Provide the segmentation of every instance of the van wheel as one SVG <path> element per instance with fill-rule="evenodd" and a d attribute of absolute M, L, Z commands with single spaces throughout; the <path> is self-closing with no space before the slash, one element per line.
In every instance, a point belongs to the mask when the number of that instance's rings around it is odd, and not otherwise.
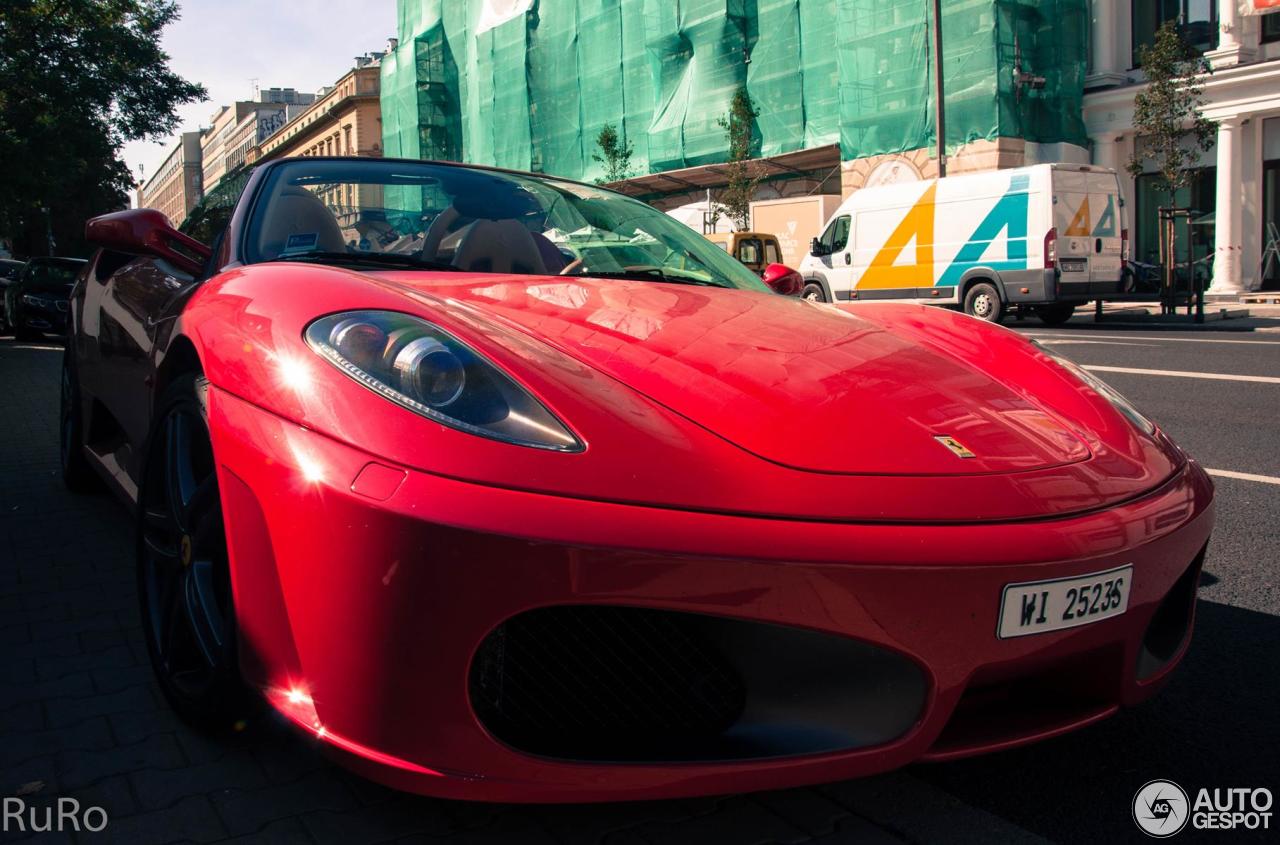
<path fill-rule="evenodd" d="M 1003 315 L 1004 307 L 997 290 L 992 284 L 983 282 L 975 284 L 967 291 L 964 301 L 964 312 L 970 315 L 989 322 L 998 323 Z"/>
<path fill-rule="evenodd" d="M 1034 310 L 1036 315 L 1043 323 L 1049 326 L 1059 326 L 1067 322 L 1075 312 L 1076 304 L 1072 303 L 1053 303 L 1055 304 L 1036 306 Z"/>
<path fill-rule="evenodd" d="M 824 289 L 820 284 L 812 282 L 805 285 L 801 294 L 801 298 L 810 302 L 823 303 L 827 302 Z"/>

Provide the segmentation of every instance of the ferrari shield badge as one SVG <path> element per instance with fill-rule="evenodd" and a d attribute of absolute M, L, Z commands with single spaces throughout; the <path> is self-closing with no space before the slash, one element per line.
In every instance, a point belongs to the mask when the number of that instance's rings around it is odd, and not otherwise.
<path fill-rule="evenodd" d="M 975 454 L 955 438 L 947 435 L 937 435 L 933 438 L 943 445 L 959 458 L 975 458 Z"/>

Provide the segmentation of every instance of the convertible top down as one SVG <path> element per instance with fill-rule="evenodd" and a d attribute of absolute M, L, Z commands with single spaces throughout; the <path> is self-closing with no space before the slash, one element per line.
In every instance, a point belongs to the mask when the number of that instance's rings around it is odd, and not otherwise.
<path fill-rule="evenodd" d="M 400 788 L 442 796 L 508 801 L 613 800 L 741 791 L 831 780 L 1010 747 L 1082 727 L 1148 697 L 1169 677 L 1189 642 L 1200 567 L 1213 522 L 1213 487 L 1203 470 L 1138 410 L 1088 372 L 1013 332 L 951 311 L 904 303 L 822 305 L 794 298 L 795 274 L 776 266 L 762 280 L 699 235 L 646 205 L 593 185 L 455 164 L 380 159 L 297 158 L 260 165 L 212 245 L 179 233 L 156 211 L 124 211 L 89 221 L 87 236 L 101 247 L 75 287 L 63 381 L 63 477 L 76 489 L 104 481 L 130 504 L 137 519 L 139 591 L 147 641 L 162 690 L 183 717 L 219 730 L 264 700 L 359 773 Z"/>

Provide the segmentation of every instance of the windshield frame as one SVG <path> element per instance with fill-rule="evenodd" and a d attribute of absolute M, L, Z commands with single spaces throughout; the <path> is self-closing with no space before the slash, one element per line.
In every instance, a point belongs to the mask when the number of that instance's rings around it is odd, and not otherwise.
<path fill-rule="evenodd" d="M 323 179 L 326 170 L 366 168 L 371 172 L 368 183 L 347 178 L 347 184 L 376 184 L 384 175 L 406 173 L 405 168 L 417 168 L 424 179 L 434 175 L 429 171 L 447 168 L 483 175 L 510 176 L 514 181 L 529 180 L 543 188 L 563 193 L 567 191 L 585 202 L 625 203 L 634 207 L 635 214 L 626 218 L 654 219 L 664 236 L 654 239 L 673 252 L 674 246 L 698 263 L 711 278 L 710 286 L 772 293 L 771 289 L 753 272 L 693 229 L 653 207 L 627 195 L 597 185 L 540 174 L 451 162 L 411 159 L 308 156 L 271 161 L 259 165 L 236 208 L 228 234 L 232 243 L 223 270 L 233 266 L 274 262 L 278 256 L 259 255 L 254 244 L 263 225 L 269 202 L 288 180 L 294 185 L 299 176 L 316 181 Z M 673 272 L 671 279 L 652 278 L 653 283 L 689 284 Z M 592 278 L 590 271 L 576 275 Z M 357 251 L 353 256 L 353 263 L 360 259 Z M 513 271 L 504 275 L 525 275 Z M 463 273 L 479 272 L 462 268 Z M 590 192 L 593 196 L 585 197 L 582 192 Z"/>
<path fill-rule="evenodd" d="M 11 281 L 22 285 L 23 289 L 50 291 L 58 291 L 72 288 L 87 263 L 87 260 L 59 256 L 33 258 L 26 263 L 18 277 Z M 65 279 L 50 279 L 46 276 L 51 272 L 58 274 L 66 273 L 70 275 Z M 44 278 L 37 279 L 36 274 L 44 274 Z"/>

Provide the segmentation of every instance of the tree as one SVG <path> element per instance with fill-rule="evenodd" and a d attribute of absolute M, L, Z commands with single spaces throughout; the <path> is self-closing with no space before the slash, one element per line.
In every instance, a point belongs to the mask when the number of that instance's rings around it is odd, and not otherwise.
<path fill-rule="evenodd" d="M 725 130 L 728 148 L 728 158 L 726 168 L 727 185 L 721 192 L 712 209 L 717 217 L 723 214 L 731 219 L 739 231 L 750 229 L 750 204 L 761 181 L 761 176 L 751 168 L 754 122 L 759 113 L 755 108 L 745 87 L 741 87 L 734 94 L 728 116 L 719 119 L 718 124 Z"/>
<path fill-rule="evenodd" d="M 597 135 L 596 142 L 599 152 L 592 155 L 593 160 L 603 165 L 605 169 L 604 176 L 596 180 L 598 184 L 608 184 L 629 178 L 632 174 L 630 162 L 634 151 L 632 144 L 626 141 L 612 124 L 606 123 Z"/>
<path fill-rule="evenodd" d="M 134 180 L 120 155 L 124 142 L 165 137 L 176 127 L 176 106 L 206 98 L 205 89 L 174 74 L 159 43 L 160 32 L 179 15 L 172 0 L 5 0 L 0 5 L 0 235 L 12 237 L 15 254 L 47 255 L 51 236 L 61 254 L 84 253 L 83 226 L 87 217 L 124 207 Z"/>
<path fill-rule="evenodd" d="M 1203 104 L 1202 75 L 1213 73 L 1209 63 L 1182 39 L 1173 20 L 1168 20 L 1159 28 L 1152 45 L 1140 47 L 1139 61 L 1148 78 L 1147 88 L 1135 96 L 1134 126 L 1142 140 L 1126 167 L 1135 177 L 1144 174 L 1146 161 L 1155 162 L 1161 187 L 1171 196 L 1178 190 L 1190 184 L 1199 152 L 1210 149 L 1215 139 L 1216 123 L 1205 118 L 1201 111 Z"/>

